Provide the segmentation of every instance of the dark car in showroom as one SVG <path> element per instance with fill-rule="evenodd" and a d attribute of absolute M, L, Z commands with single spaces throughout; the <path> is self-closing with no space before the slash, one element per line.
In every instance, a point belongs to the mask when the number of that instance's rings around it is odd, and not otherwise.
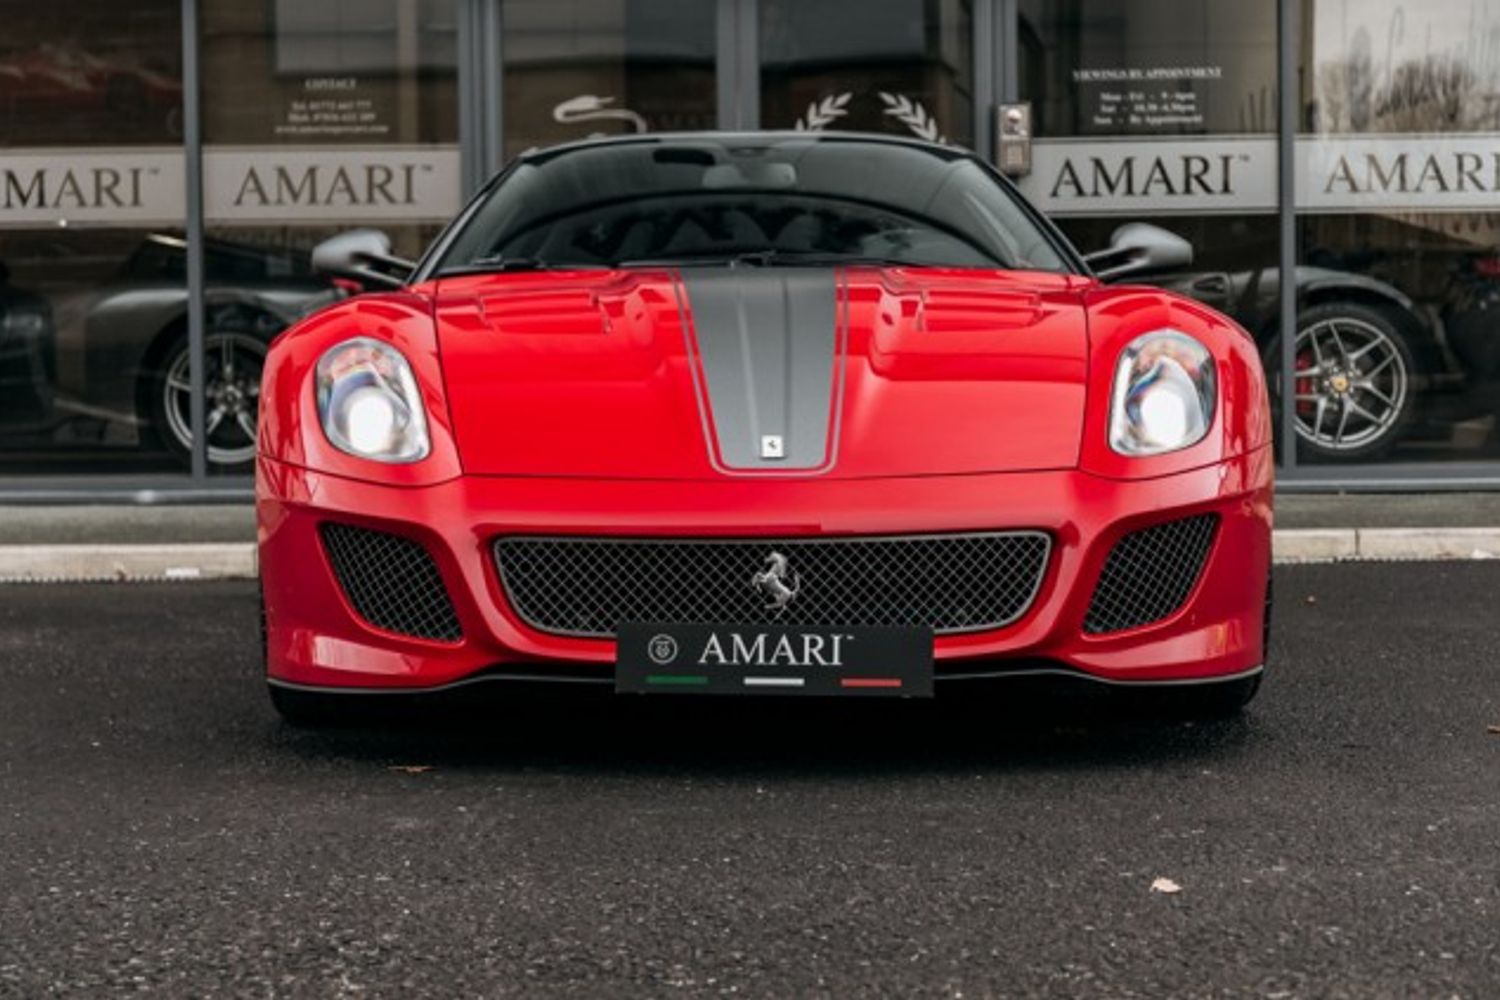
<path fill-rule="evenodd" d="M 52 388 L 56 374 L 52 335 L 52 316 L 50 304 L 42 295 L 11 285 L 9 267 L 0 262 L 0 427 L 12 431 L 30 427 L 41 429 L 49 425 L 54 411 Z"/>
<path fill-rule="evenodd" d="M 50 276 L 52 287 L 16 288 L 8 280 L 0 285 L 0 382 L 6 389 L 7 404 L 0 408 L 0 428 L 11 440 L 33 439 L 42 445 L 64 434 L 71 443 L 91 441 L 161 450 L 185 464 L 191 451 L 191 390 L 185 243 L 180 235 L 162 232 L 133 237 L 122 262 L 104 234 L 89 241 L 47 237 L 18 249 L 29 271 Z M 329 280 L 314 276 L 305 254 L 211 239 L 205 244 L 205 421 L 209 468 L 220 473 L 247 473 L 252 469 L 260 376 L 269 341 L 287 325 L 346 294 Z"/>
<path fill-rule="evenodd" d="M 1486 335 L 1473 332 L 1487 325 L 1479 307 L 1489 300 L 1461 283 L 1457 274 L 1437 308 L 1425 308 L 1387 281 L 1333 267 L 1309 265 L 1296 267 L 1297 322 L 1294 383 L 1296 427 L 1300 456 L 1313 461 L 1369 461 L 1383 456 L 1404 439 L 1418 432 L 1440 407 L 1446 420 L 1462 409 L 1463 390 L 1485 382 Z M 1090 255 L 1090 262 L 1104 278 L 1129 276 L 1131 282 L 1145 282 L 1192 297 L 1234 318 L 1258 340 L 1274 397 L 1280 393 L 1280 271 L 1274 266 L 1229 270 L 1194 268 L 1192 246 L 1185 240 L 1157 226 L 1135 223 L 1116 229 L 1109 249 Z M 1153 264 L 1145 270 L 1133 261 L 1149 245 Z M 1429 390 L 1450 390 L 1445 403 L 1435 404 Z"/>

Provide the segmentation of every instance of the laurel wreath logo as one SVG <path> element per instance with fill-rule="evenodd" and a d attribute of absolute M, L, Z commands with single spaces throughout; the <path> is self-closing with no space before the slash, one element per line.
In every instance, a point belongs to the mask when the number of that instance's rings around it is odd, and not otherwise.
<path fill-rule="evenodd" d="M 946 138 L 942 135 L 936 120 L 922 103 L 904 95 L 881 91 L 876 93 L 884 106 L 884 114 L 893 118 L 918 137 L 931 142 L 947 144 Z M 803 116 L 795 120 L 796 131 L 822 131 L 849 114 L 849 106 L 854 94 L 850 92 L 841 92 L 810 102 Z"/>
<path fill-rule="evenodd" d="M 843 92 L 814 101 L 809 104 L 803 117 L 796 120 L 795 127 L 796 131 L 818 131 L 827 127 L 839 118 L 846 116 L 848 112 L 847 107 L 853 96 L 853 92 Z"/>
<path fill-rule="evenodd" d="M 942 136 L 936 121 L 922 104 L 908 97 L 882 91 L 877 94 L 886 107 L 884 113 L 905 125 L 914 135 L 931 142 L 946 143 L 946 139 Z"/>

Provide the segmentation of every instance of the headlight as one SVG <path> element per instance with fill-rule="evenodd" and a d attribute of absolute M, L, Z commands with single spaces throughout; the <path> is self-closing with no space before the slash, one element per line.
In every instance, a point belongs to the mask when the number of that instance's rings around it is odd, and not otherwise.
<path fill-rule="evenodd" d="M 412 370 L 400 352 L 388 344 L 370 338 L 356 338 L 338 344 L 323 354 L 316 368 L 316 389 L 318 409 L 324 433 L 336 448 L 359 457 L 390 463 L 411 463 L 425 458 L 430 450 L 425 414 Z"/>
<path fill-rule="evenodd" d="M 1155 455 L 1183 449 L 1203 439 L 1212 423 L 1216 396 L 1216 375 L 1213 357 L 1203 345 L 1182 332 L 1164 329 L 1135 338 L 1123 351 L 1117 365 L 1112 389 L 1110 444 L 1115 452 L 1129 456 Z"/>

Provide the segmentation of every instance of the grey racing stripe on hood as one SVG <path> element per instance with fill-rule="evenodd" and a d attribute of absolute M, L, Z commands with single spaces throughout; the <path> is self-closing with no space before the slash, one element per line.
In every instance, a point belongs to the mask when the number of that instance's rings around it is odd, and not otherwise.
<path fill-rule="evenodd" d="M 706 402 L 722 461 L 730 469 L 803 471 L 823 467 L 832 461 L 830 423 L 837 420 L 835 362 L 841 341 L 837 278 L 833 268 L 716 268 L 684 269 L 681 273 L 693 327 L 689 340 L 701 367 L 700 406 Z M 785 457 L 766 457 L 765 446 L 767 437 L 780 437 Z"/>

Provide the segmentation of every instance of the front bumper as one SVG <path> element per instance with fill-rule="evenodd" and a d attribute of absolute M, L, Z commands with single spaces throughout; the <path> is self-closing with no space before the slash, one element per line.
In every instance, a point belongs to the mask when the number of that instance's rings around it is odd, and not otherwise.
<path fill-rule="evenodd" d="M 1217 465 L 1148 480 L 1110 480 L 1075 471 L 867 480 L 727 480 L 720 482 L 617 481 L 467 477 L 430 487 L 395 487 L 339 478 L 261 458 L 257 504 L 261 571 L 266 605 L 268 676 L 275 683 L 322 688 L 430 689 L 495 672 L 561 680 L 610 679 L 615 652 L 612 640 L 543 634 L 525 625 L 508 605 L 492 557 L 494 539 L 512 534 L 793 538 L 823 535 L 869 536 L 1039 528 L 1054 539 L 1050 562 L 1032 606 L 1018 621 L 994 631 L 937 636 L 934 649 L 938 679 L 1060 668 L 1101 680 L 1127 682 L 1206 680 L 1244 674 L 1262 664 L 1264 601 L 1270 562 L 1272 459 L 1268 448 Z M 462 625 L 463 639 L 450 643 L 422 641 L 379 631 L 353 613 L 319 541 L 319 524 L 327 520 L 403 535 L 425 547 L 435 561 Z M 1219 515 L 1219 529 L 1198 582 L 1180 610 L 1156 623 L 1108 635 L 1086 635 L 1082 627 L 1102 568 L 1116 541 L 1135 529 L 1207 511 Z"/>

